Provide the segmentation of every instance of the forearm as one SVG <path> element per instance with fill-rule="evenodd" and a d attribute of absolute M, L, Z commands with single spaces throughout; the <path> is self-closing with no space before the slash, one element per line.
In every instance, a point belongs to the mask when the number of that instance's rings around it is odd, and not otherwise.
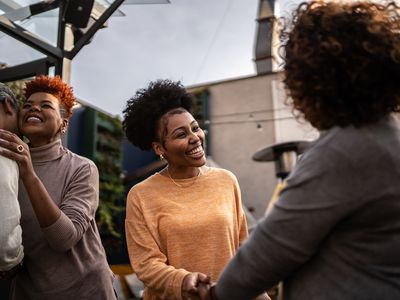
<path fill-rule="evenodd" d="M 133 262 L 132 266 L 139 279 L 144 283 L 146 287 L 163 299 L 182 299 L 182 287 L 183 281 L 186 276 L 191 273 L 183 269 L 177 269 L 172 266 L 166 264 L 155 260 L 151 259 L 142 264 L 141 263 L 142 267 L 138 267 L 138 263 Z"/>
<path fill-rule="evenodd" d="M 41 228 L 44 228 L 49 226 L 56 222 L 59 219 L 61 212 L 59 208 L 51 198 L 45 187 L 39 178 L 34 172 L 29 175 L 22 178 L 23 183 L 27 192 L 28 196 L 37 219 Z"/>
<path fill-rule="evenodd" d="M 244 243 L 225 269 L 219 280 L 215 290 L 218 300 L 236 300 L 253 299 L 275 284 L 286 275 L 290 273 L 294 266 L 306 259 L 301 253 L 294 251 L 291 247 L 287 247 L 280 241 L 278 236 L 272 235 L 269 231 L 274 224 L 264 222 L 260 222 L 248 241 Z"/>
<path fill-rule="evenodd" d="M 181 290 L 184 277 L 191 273 L 183 269 L 178 269 L 168 264 L 168 260 L 164 253 L 161 252 L 157 244 L 149 233 L 146 225 L 138 222 L 140 215 L 136 216 L 131 215 L 132 209 L 128 205 L 127 214 L 129 220 L 126 220 L 126 230 L 127 246 L 131 264 L 134 271 L 147 288 L 149 288 L 152 294 L 156 294 L 160 299 L 181 299 Z"/>

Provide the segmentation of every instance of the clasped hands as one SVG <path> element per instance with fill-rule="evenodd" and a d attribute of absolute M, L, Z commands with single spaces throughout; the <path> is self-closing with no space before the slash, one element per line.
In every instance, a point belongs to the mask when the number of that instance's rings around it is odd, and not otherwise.
<path fill-rule="evenodd" d="M 209 294 L 210 289 L 211 285 L 211 278 L 207 275 L 197 272 L 193 272 L 185 276 L 182 285 L 182 296 L 183 300 L 210 300 L 212 299 Z"/>
<path fill-rule="evenodd" d="M 218 300 L 213 292 L 213 284 L 209 276 L 202 273 L 197 272 L 193 272 L 186 275 L 183 281 L 182 286 L 182 296 L 183 300 Z M 263 293 L 263 294 L 259 295 L 255 300 L 271 300 L 267 294 Z"/>

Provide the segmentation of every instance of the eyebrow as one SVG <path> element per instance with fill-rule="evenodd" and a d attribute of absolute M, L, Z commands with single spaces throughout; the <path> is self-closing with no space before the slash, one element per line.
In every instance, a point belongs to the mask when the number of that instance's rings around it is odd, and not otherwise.
<path fill-rule="evenodd" d="M 179 127 L 175 129 L 170 133 L 173 134 L 177 131 L 182 129 L 183 131 L 185 128 L 185 126 L 180 126 L 182 127 Z M 198 121 L 194 120 L 189 124 L 192 125 L 195 123 L 198 123 L 196 122 Z"/>
<path fill-rule="evenodd" d="M 53 104 L 53 102 L 49 100 L 40 100 L 40 103 L 48 103 Z M 28 100 L 24 103 L 33 103 L 33 101 L 32 100 Z"/>

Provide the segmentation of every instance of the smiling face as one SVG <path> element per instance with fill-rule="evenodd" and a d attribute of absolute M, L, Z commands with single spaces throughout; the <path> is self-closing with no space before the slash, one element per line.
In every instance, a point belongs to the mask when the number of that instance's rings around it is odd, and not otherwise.
<path fill-rule="evenodd" d="M 190 168 L 203 166 L 206 162 L 204 147 L 205 136 L 203 131 L 199 126 L 197 122 L 190 113 L 183 109 L 176 109 L 167 113 L 161 118 L 158 132 L 161 142 L 154 142 L 153 147 L 157 155 L 163 154 L 168 159 L 169 168 L 183 171 Z"/>
<path fill-rule="evenodd" d="M 19 128 L 22 134 L 26 136 L 30 141 L 33 147 L 37 147 L 45 145 L 55 140 L 60 138 L 61 130 L 65 128 L 68 124 L 68 119 L 61 116 L 59 100 L 54 95 L 47 93 L 39 92 L 31 95 L 24 104 L 20 112 L 19 119 Z"/>

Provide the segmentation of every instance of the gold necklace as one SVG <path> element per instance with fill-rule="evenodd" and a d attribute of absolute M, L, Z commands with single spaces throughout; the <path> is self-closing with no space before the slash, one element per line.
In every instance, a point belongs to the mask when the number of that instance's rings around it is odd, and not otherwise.
<path fill-rule="evenodd" d="M 190 187 L 196 182 L 198 178 L 201 174 L 201 170 L 199 167 L 199 171 L 197 175 L 194 180 L 193 180 L 191 184 L 187 185 L 185 185 L 185 186 L 178 183 L 172 178 L 169 171 L 169 167 L 167 165 L 167 172 L 169 177 L 173 183 L 177 186 L 181 188 L 186 188 Z"/>

